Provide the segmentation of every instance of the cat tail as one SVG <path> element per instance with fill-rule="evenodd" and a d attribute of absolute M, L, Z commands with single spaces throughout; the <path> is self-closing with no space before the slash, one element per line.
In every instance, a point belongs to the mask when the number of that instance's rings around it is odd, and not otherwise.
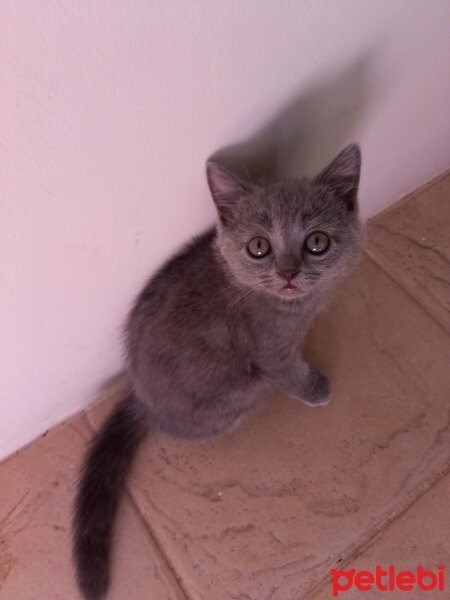
<path fill-rule="evenodd" d="M 109 583 L 109 573 L 111 549 L 115 518 L 128 469 L 140 443 L 149 431 L 149 419 L 144 406 L 131 394 L 120 402 L 95 437 L 88 451 L 83 464 L 74 508 L 73 523 L 73 554 L 78 584 L 85 600 L 100 600 L 105 597 Z"/>

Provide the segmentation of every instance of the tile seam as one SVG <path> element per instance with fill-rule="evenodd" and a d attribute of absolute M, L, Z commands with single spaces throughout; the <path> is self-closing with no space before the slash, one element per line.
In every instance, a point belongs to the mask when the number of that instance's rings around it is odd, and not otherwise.
<path fill-rule="evenodd" d="M 160 543 L 152 526 L 143 516 L 132 494 L 131 490 L 127 487 L 126 490 L 126 495 L 131 503 L 147 535 L 157 549 L 178 586 L 179 590 L 186 600 L 195 600 L 195 599 L 185 585 L 181 574 L 178 572 L 168 554 Z"/>
<path fill-rule="evenodd" d="M 369 260 L 385 274 L 389 279 L 392 282 L 401 290 L 427 315 L 432 319 L 447 336 L 450 336 L 450 332 L 447 329 L 438 318 L 427 309 L 425 305 L 420 302 L 413 294 L 392 275 L 386 269 L 366 248 L 363 253 Z"/>
<path fill-rule="evenodd" d="M 376 538 L 391 527 L 396 522 L 425 495 L 447 476 L 450 476 L 450 454 L 444 464 L 431 475 L 414 488 L 411 491 L 407 498 L 399 507 L 399 509 L 393 512 L 372 529 L 361 536 L 359 540 L 349 546 L 345 554 L 345 558 L 339 564 L 339 568 L 343 568 L 349 565 L 374 543 L 376 543 Z M 320 591 L 325 588 L 326 583 L 329 582 L 329 572 L 311 587 L 300 600 L 314 600 L 314 596 Z M 330 569 L 334 567 L 337 565 L 330 565 Z"/>

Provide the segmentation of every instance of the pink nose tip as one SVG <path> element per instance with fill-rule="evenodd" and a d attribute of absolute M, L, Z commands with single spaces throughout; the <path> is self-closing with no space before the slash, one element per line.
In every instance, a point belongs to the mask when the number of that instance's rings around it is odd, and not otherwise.
<path fill-rule="evenodd" d="M 298 270 L 278 270 L 277 273 L 279 275 L 287 280 L 288 282 L 296 276 L 299 272 Z"/>

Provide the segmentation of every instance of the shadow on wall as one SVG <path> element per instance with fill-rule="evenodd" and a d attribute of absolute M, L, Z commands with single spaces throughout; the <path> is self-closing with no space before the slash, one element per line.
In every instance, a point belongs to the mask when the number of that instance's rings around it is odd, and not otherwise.
<path fill-rule="evenodd" d="M 251 138 L 241 143 L 226 147 L 214 153 L 210 158 L 222 164 L 243 178 L 252 179 L 268 178 L 280 176 L 310 176 L 320 171 L 347 143 L 360 141 L 353 137 L 358 126 L 369 107 L 369 100 L 372 96 L 370 86 L 373 51 L 367 52 L 346 68 L 338 75 L 299 93 L 281 109 L 279 113 L 262 129 Z"/>

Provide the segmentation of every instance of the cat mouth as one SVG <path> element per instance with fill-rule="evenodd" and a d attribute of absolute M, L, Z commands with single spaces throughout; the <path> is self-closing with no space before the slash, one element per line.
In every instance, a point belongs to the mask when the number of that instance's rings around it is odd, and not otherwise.
<path fill-rule="evenodd" d="M 292 290 L 296 290 L 298 289 L 298 287 L 291 283 L 293 282 L 289 282 L 280 289 L 284 290 L 288 290 L 288 291 Z"/>

